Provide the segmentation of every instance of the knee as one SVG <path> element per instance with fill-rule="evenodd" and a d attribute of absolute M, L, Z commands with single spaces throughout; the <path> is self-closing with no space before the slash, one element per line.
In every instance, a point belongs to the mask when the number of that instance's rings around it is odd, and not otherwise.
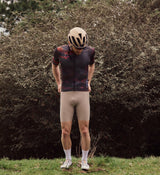
<path fill-rule="evenodd" d="M 70 136 L 70 130 L 66 128 L 63 128 L 62 131 L 62 137 L 65 138 Z"/>
<path fill-rule="evenodd" d="M 81 131 L 81 136 L 86 137 L 90 136 L 89 135 L 89 131 L 88 127 L 82 127 L 80 133 Z"/>

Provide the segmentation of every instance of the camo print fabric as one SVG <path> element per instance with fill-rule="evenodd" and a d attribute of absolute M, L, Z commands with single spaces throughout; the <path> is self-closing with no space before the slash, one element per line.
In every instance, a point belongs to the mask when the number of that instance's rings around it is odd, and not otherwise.
<path fill-rule="evenodd" d="M 81 54 L 79 55 L 75 55 L 74 52 L 71 51 L 68 45 L 62 45 L 64 46 L 57 47 L 55 51 L 54 56 L 52 60 L 52 63 L 55 65 L 60 65 L 61 75 L 62 84 L 62 88 L 61 90 L 62 92 L 67 91 L 88 91 L 88 65 L 92 65 L 94 62 L 94 58 L 95 52 L 94 48 L 88 46 L 84 48 Z"/>

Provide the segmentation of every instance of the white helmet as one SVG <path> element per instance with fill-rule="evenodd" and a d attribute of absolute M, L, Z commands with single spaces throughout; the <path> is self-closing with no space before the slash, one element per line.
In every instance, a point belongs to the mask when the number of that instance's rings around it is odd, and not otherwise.
<path fill-rule="evenodd" d="M 72 29 L 71 29 L 68 35 L 68 40 L 75 48 L 79 49 L 83 49 L 87 44 L 87 39 L 88 41 L 87 34 L 82 28 L 76 27 Z"/>

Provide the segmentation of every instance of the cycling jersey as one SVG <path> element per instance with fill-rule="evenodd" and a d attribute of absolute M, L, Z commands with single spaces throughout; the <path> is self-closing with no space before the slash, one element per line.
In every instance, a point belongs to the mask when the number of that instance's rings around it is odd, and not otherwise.
<path fill-rule="evenodd" d="M 88 46 L 83 49 L 80 55 L 76 55 L 70 48 L 68 45 L 62 45 L 64 46 L 57 47 L 55 51 L 52 63 L 57 66 L 58 65 L 60 64 L 61 73 L 62 87 L 61 91 L 63 92 L 66 91 L 88 91 L 88 65 L 92 65 L 94 62 L 94 58 L 95 52 L 94 48 Z"/>

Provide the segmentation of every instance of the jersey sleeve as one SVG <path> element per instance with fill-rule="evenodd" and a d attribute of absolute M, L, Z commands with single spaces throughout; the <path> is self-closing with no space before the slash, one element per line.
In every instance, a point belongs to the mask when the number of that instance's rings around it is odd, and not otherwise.
<path fill-rule="evenodd" d="M 94 64 L 95 60 L 94 56 L 95 58 L 95 49 L 93 48 L 91 49 L 90 60 L 89 65 L 90 65 Z"/>
<path fill-rule="evenodd" d="M 60 56 L 58 49 L 56 49 L 54 53 L 54 57 L 52 59 L 52 63 L 57 66 L 59 63 L 59 54 Z"/>

